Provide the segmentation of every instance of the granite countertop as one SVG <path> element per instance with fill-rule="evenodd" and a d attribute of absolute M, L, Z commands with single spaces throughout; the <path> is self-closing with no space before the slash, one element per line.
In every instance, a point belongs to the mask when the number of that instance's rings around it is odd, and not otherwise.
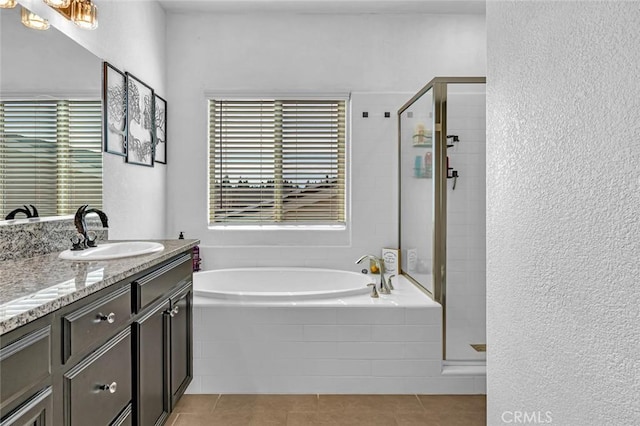
<path fill-rule="evenodd" d="M 0 334 L 8 332 L 122 280 L 166 260 L 199 244 L 199 240 L 191 239 L 179 240 L 152 240 L 164 244 L 164 250 L 157 253 L 120 259 L 85 262 L 80 262 L 58 259 L 59 251 L 34 257 L 0 262 Z"/>

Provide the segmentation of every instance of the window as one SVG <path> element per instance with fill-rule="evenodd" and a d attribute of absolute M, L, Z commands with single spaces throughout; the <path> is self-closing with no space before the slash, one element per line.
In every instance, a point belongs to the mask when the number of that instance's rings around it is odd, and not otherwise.
<path fill-rule="evenodd" d="M 346 100 L 219 100 L 209 100 L 209 225 L 238 223 L 251 224 L 328 224 L 333 225 L 345 223 Z"/>
<path fill-rule="evenodd" d="M 101 101 L 6 101 L 0 102 L 0 210 L 2 217 L 15 208 L 32 204 L 38 209 L 40 216 L 64 215 L 73 213 L 81 204 L 88 204 L 96 208 L 102 208 L 102 162 Z"/>

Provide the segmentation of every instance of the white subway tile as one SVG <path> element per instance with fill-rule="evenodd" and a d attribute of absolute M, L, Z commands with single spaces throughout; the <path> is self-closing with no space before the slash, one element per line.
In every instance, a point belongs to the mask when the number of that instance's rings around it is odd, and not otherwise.
<path fill-rule="evenodd" d="M 193 343 L 193 358 L 199 358 L 201 357 L 202 345 L 202 341 L 194 340 Z"/>
<path fill-rule="evenodd" d="M 352 359 L 317 359 L 315 360 L 305 360 L 304 362 L 305 366 L 304 375 L 317 376 L 343 376 L 347 375 L 354 376 L 370 376 L 372 372 L 371 361 L 364 359 L 350 360 Z"/>
<path fill-rule="evenodd" d="M 442 342 L 408 342 L 406 343 L 402 343 L 404 349 L 403 354 L 405 359 L 438 359 L 438 360 L 442 358 Z"/>
<path fill-rule="evenodd" d="M 306 341 L 336 341 L 338 333 L 338 327 L 334 325 L 303 325 L 303 339 Z"/>
<path fill-rule="evenodd" d="M 255 338 L 259 340 L 278 341 L 298 341 L 303 339 L 303 325 L 270 325 L 266 324 L 264 325 L 253 325 L 252 329 Z"/>
<path fill-rule="evenodd" d="M 406 378 L 405 385 L 405 392 L 419 394 L 475 394 L 475 380 L 471 377 L 428 377 L 424 378 Z"/>
<path fill-rule="evenodd" d="M 372 360 L 373 376 L 392 376 L 421 377 L 436 376 L 440 374 L 441 368 L 441 360 Z"/>
<path fill-rule="evenodd" d="M 439 341 L 441 334 L 441 328 L 437 326 L 407 325 L 402 326 L 386 325 L 380 325 L 372 327 L 372 339 L 373 341 L 428 342 Z"/>
<path fill-rule="evenodd" d="M 337 324 L 353 325 L 364 324 L 404 324 L 404 310 L 393 307 L 372 309 L 373 308 L 362 308 L 346 307 L 337 310 L 337 315 L 336 320 Z"/>
<path fill-rule="evenodd" d="M 195 374 L 191 382 L 187 388 L 185 392 L 187 394 L 200 394 L 205 392 L 202 392 L 201 383 L 201 377 L 199 376 L 195 376 Z"/>
<path fill-rule="evenodd" d="M 337 358 L 362 359 L 398 359 L 403 358 L 403 353 L 404 351 L 403 344 L 399 342 L 338 342 L 336 345 Z"/>
<path fill-rule="evenodd" d="M 372 336 L 372 327 L 376 326 L 362 325 L 343 325 L 338 327 L 337 332 L 336 341 L 351 341 L 355 342 L 366 341 L 370 341 Z"/>
<path fill-rule="evenodd" d="M 332 341 L 323 342 L 323 341 L 318 342 L 312 341 L 296 341 L 294 342 L 280 342 L 275 346 L 275 350 L 273 352 L 274 356 L 284 358 L 302 358 L 307 359 L 330 358 L 336 358 L 336 342 Z"/>
<path fill-rule="evenodd" d="M 486 376 L 484 377 L 474 377 L 475 391 L 476 394 L 485 394 L 486 396 L 487 390 L 487 380 Z"/>

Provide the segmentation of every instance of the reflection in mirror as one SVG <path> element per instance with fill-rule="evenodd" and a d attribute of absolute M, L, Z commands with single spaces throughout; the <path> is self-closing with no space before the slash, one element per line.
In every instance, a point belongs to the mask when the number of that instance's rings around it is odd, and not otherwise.
<path fill-rule="evenodd" d="M 16 209 L 35 206 L 41 217 L 72 214 L 82 203 L 97 208 L 102 208 L 102 161 L 101 60 L 54 28 L 42 32 L 27 28 L 20 23 L 20 6 L 13 9 L 0 9 L 0 220 Z M 15 219 L 24 217 L 17 213 Z"/>
<path fill-rule="evenodd" d="M 433 293 L 433 287 L 431 270 L 432 264 L 433 230 L 433 154 L 433 91 L 431 88 L 400 114 L 400 148 L 401 174 L 400 179 L 401 221 L 400 238 L 402 250 L 401 258 L 403 272 L 408 275 L 429 291 Z"/>

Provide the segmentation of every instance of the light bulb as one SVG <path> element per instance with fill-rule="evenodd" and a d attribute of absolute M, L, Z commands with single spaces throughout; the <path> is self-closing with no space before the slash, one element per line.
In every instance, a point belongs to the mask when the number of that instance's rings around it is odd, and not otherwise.
<path fill-rule="evenodd" d="M 13 8 L 17 5 L 16 0 L 0 0 L 0 8 Z"/>
<path fill-rule="evenodd" d="M 89 0 L 76 0 L 72 3 L 71 20 L 79 27 L 85 29 L 96 29 L 98 25 L 97 14 L 97 7 Z"/>
<path fill-rule="evenodd" d="M 50 26 L 47 20 L 33 13 L 27 9 L 23 7 L 21 11 L 21 20 L 22 24 L 29 28 L 39 30 L 47 30 Z"/>
<path fill-rule="evenodd" d="M 70 6 L 71 2 L 71 0 L 44 0 L 45 3 L 50 6 L 56 8 L 66 8 Z"/>

